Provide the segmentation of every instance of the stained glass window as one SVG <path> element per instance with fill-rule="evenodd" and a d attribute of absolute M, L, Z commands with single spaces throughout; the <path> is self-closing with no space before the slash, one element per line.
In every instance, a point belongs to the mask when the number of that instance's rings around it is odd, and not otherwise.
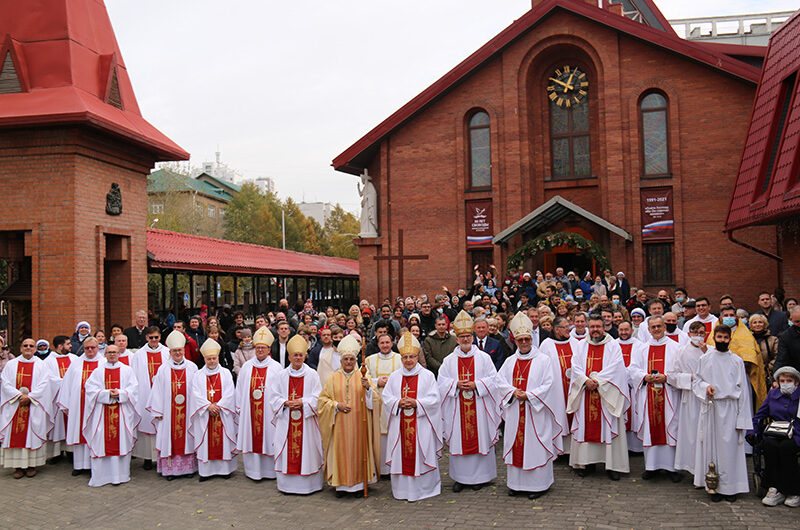
<path fill-rule="evenodd" d="M 669 174 L 668 134 L 667 111 L 667 99 L 659 93 L 650 93 L 642 99 L 640 106 L 642 130 L 644 176 L 660 176 Z"/>
<path fill-rule="evenodd" d="M 490 120 L 488 114 L 482 110 L 474 114 L 469 121 L 469 141 L 470 163 L 470 188 L 488 187 L 491 186 L 491 158 L 490 135 Z"/>

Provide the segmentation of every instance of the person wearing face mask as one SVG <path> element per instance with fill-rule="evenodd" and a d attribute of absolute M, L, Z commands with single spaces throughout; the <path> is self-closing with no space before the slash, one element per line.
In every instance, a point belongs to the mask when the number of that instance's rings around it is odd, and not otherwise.
<path fill-rule="evenodd" d="M 716 493 L 710 498 L 714 502 L 724 500 L 735 503 L 737 494 L 749 492 L 749 485 L 744 442 L 746 432 L 752 428 L 752 414 L 751 393 L 744 364 L 741 358 L 730 351 L 732 329 L 724 324 L 719 324 L 714 329 L 708 352 L 700 357 L 692 384 L 693 393 L 701 402 L 695 453 L 694 482 L 695 487 L 707 487 L 705 477 L 709 462 L 714 462 L 720 477 Z"/>
<path fill-rule="evenodd" d="M 754 397 L 751 401 L 754 407 L 765 399 L 767 394 L 766 381 L 766 374 L 763 359 L 755 339 L 750 331 L 736 316 L 736 309 L 730 305 L 725 305 L 720 312 L 720 322 L 731 329 L 731 338 L 729 344 L 730 351 L 743 359 Z M 713 337 L 708 337 L 707 343 L 712 345 Z"/>
<path fill-rule="evenodd" d="M 675 302 L 670 309 L 674 313 L 679 316 L 682 316 L 683 312 L 683 307 L 688 298 L 686 289 L 682 287 L 679 287 L 674 290 L 674 300 Z"/>
<path fill-rule="evenodd" d="M 689 340 L 688 335 L 678 328 L 678 315 L 671 311 L 664 314 L 663 316 L 666 328 L 666 336 L 677 344 L 678 346 L 683 347 Z"/>
<path fill-rule="evenodd" d="M 694 472 L 695 461 L 695 446 L 697 438 L 698 424 L 701 402 L 693 393 L 692 384 L 701 356 L 709 350 L 705 342 L 706 338 L 705 327 L 702 322 L 694 322 L 688 330 L 687 342 L 680 349 L 678 356 L 674 375 L 677 387 L 680 391 L 675 464 L 675 469 Z"/>
<path fill-rule="evenodd" d="M 753 418 L 753 428 L 747 435 L 748 442 L 754 444 L 755 436 L 764 437 L 762 446 L 765 464 L 763 476 L 764 485 L 769 490 L 761 502 L 767 506 L 775 506 L 782 503 L 790 507 L 800 507 L 800 484 L 797 479 L 800 474 L 797 458 L 797 453 L 800 448 L 800 430 L 797 425 L 796 412 L 800 403 L 800 392 L 797 387 L 800 383 L 800 372 L 791 367 L 787 366 L 775 371 L 774 378 L 779 386 L 770 390 L 765 400 Z M 786 421 L 792 423 L 794 428 L 791 437 L 778 437 L 763 434 L 769 420 L 774 421 Z"/>

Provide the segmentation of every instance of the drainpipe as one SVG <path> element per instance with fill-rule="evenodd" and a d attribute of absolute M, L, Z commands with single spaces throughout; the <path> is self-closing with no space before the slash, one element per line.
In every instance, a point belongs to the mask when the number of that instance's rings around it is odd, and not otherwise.
<path fill-rule="evenodd" d="M 777 261 L 778 267 L 778 285 L 783 286 L 783 259 L 781 256 L 753 246 L 737 239 L 733 237 L 734 230 L 727 230 L 726 233 L 731 242 L 774 260 Z M 778 248 L 780 248 L 780 234 L 778 231 Z"/>

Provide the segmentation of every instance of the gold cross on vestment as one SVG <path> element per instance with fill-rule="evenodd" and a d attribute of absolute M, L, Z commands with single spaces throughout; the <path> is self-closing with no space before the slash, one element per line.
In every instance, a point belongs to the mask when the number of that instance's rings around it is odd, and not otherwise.
<path fill-rule="evenodd" d="M 403 395 L 404 399 L 406 397 L 408 397 L 408 393 L 410 390 L 408 383 L 406 383 L 402 390 Z"/>
<path fill-rule="evenodd" d="M 518 385 L 520 385 L 524 382 L 525 378 L 520 374 L 515 380 L 516 381 Z"/>
<path fill-rule="evenodd" d="M 293 389 L 289 397 L 290 397 L 291 401 L 292 400 L 296 399 L 297 397 L 296 391 Z"/>
<path fill-rule="evenodd" d="M 461 379 L 464 380 L 468 380 L 472 377 L 472 373 L 468 370 L 467 371 L 462 373 L 461 375 Z"/>
<path fill-rule="evenodd" d="M 213 400 L 214 396 L 215 396 L 216 390 L 213 388 L 212 388 L 208 390 L 209 397 Z"/>

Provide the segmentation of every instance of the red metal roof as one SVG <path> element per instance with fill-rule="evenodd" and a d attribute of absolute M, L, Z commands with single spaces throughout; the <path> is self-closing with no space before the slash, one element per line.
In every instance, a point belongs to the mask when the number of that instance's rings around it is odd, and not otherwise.
<path fill-rule="evenodd" d="M 101 0 L 0 0 L 0 71 L 9 51 L 23 92 L 0 94 L 0 127 L 13 127 L 64 124 L 84 124 L 104 130 L 147 148 L 160 160 L 182 160 L 190 158 L 188 153 L 143 119 L 104 4 Z M 116 75 L 122 110 L 106 102 L 114 75 Z"/>
<path fill-rule="evenodd" d="M 333 160 L 332 165 L 336 170 L 353 174 L 360 174 L 369 162 L 369 154 L 384 137 L 442 95 L 486 61 L 502 50 L 525 32 L 534 27 L 558 10 L 564 10 L 589 19 L 698 62 L 753 83 L 758 83 L 760 70 L 709 47 L 679 38 L 667 23 L 669 30 L 665 31 L 648 26 L 579 0 L 545 0 L 518 19 L 474 53 L 382 122 Z M 657 11 L 654 3 L 647 2 Z"/>
<path fill-rule="evenodd" d="M 800 87 L 800 73 L 798 73 L 794 88 L 794 95 L 786 117 L 783 131 L 775 131 L 779 120 L 782 86 L 786 78 L 800 69 L 800 11 L 798 11 L 772 35 L 755 100 L 735 186 L 731 199 L 726 225 L 726 231 L 756 224 L 764 224 L 793 213 L 800 213 L 800 183 L 798 177 L 800 170 L 798 143 L 800 139 L 800 98 L 797 94 Z M 771 139 L 779 135 L 772 175 L 765 175 L 772 149 Z M 762 194 L 764 178 L 769 178 L 768 190 Z"/>
<path fill-rule="evenodd" d="M 149 265 L 153 268 L 173 269 L 190 271 L 281 276 L 347 277 L 356 278 L 359 274 L 359 264 L 357 260 L 308 254 L 245 243 L 217 239 L 157 229 L 147 228 L 147 251 L 150 256 Z"/>

